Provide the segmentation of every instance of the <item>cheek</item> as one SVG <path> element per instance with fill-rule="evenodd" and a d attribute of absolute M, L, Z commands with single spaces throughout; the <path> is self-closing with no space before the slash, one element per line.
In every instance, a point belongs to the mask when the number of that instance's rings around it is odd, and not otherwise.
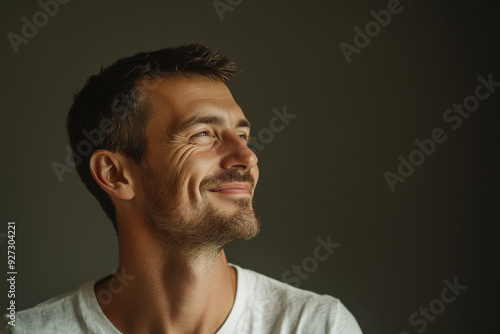
<path fill-rule="evenodd" d="M 200 150 L 195 150 L 187 154 L 180 165 L 180 177 L 182 181 L 181 187 L 187 190 L 191 198 L 197 198 L 200 194 L 200 183 L 208 176 L 214 174 L 214 170 L 217 166 L 217 160 L 209 157 L 211 156 L 208 152 Z"/>
<path fill-rule="evenodd" d="M 191 151 L 188 149 L 175 151 L 169 150 L 158 150 L 154 156 L 150 156 L 149 163 L 150 168 L 154 171 L 155 177 L 154 181 L 149 181 L 151 187 L 157 191 L 155 192 L 161 192 L 161 196 L 170 200 L 180 196 L 184 196 L 185 190 L 189 181 L 189 169 L 188 164 Z"/>
<path fill-rule="evenodd" d="M 213 174 L 217 166 L 217 161 L 209 158 L 206 154 L 195 154 L 197 153 L 191 155 L 189 159 L 187 159 L 185 163 L 184 168 L 189 171 L 190 176 L 198 181 L 198 183 L 208 176 Z"/>

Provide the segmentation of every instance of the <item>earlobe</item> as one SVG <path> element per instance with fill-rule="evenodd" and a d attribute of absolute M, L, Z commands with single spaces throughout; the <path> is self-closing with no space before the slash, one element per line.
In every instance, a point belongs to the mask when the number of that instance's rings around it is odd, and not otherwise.
<path fill-rule="evenodd" d="M 92 176 L 101 188 L 111 196 L 122 199 L 128 200 L 134 198 L 134 193 L 132 185 L 127 174 L 127 162 L 120 156 L 112 152 L 105 150 L 97 150 L 91 155 L 89 166 Z"/>

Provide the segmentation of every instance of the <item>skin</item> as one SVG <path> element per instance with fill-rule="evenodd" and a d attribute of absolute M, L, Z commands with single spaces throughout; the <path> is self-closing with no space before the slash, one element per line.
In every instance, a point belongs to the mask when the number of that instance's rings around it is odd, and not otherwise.
<path fill-rule="evenodd" d="M 235 269 L 228 265 L 223 248 L 226 243 L 250 239 L 258 233 L 260 224 L 252 208 L 252 200 L 259 175 L 256 156 L 247 146 L 249 124 L 226 85 L 198 75 L 163 79 L 144 92 L 153 112 L 147 127 L 148 148 L 146 158 L 139 165 L 123 155 L 103 150 L 95 151 L 90 162 L 90 168 L 95 180 L 110 196 L 115 206 L 119 234 L 120 262 L 117 273 L 125 272 L 130 279 L 122 286 L 112 276 L 95 285 L 96 296 L 103 295 L 104 290 L 118 291 L 105 301 L 98 299 L 104 313 L 117 329 L 124 333 L 215 333 L 223 324 L 229 314 L 235 299 L 237 278 Z M 197 116 L 199 121 L 188 127 L 182 125 Z"/>

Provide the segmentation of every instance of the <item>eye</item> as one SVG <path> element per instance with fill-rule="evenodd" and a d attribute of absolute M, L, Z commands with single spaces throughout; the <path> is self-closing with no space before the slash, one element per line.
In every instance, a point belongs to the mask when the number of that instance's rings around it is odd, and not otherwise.
<path fill-rule="evenodd" d="M 214 137 L 214 133 L 208 130 L 203 130 L 191 136 L 190 139 L 196 139 L 208 137 Z"/>
<path fill-rule="evenodd" d="M 242 134 L 238 135 L 241 136 L 239 137 L 246 141 L 248 141 L 248 135 L 246 134 Z"/>
<path fill-rule="evenodd" d="M 200 137 L 209 136 L 209 132 L 208 131 L 205 131 L 198 133 L 192 136 L 193 137 Z"/>
<path fill-rule="evenodd" d="M 205 130 L 203 131 L 201 131 L 191 136 L 190 139 L 193 143 L 202 144 L 207 144 L 213 142 L 214 138 L 215 139 L 214 135 L 211 131 Z"/>

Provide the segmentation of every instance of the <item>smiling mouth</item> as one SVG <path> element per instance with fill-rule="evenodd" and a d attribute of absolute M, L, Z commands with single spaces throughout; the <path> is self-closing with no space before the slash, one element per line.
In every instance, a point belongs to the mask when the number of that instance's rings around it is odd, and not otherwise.
<path fill-rule="evenodd" d="M 223 194 L 229 194 L 234 195 L 239 194 L 250 195 L 250 184 L 248 183 L 235 182 L 233 183 L 228 183 L 224 184 L 212 189 L 209 189 L 210 192 L 213 192 Z"/>

